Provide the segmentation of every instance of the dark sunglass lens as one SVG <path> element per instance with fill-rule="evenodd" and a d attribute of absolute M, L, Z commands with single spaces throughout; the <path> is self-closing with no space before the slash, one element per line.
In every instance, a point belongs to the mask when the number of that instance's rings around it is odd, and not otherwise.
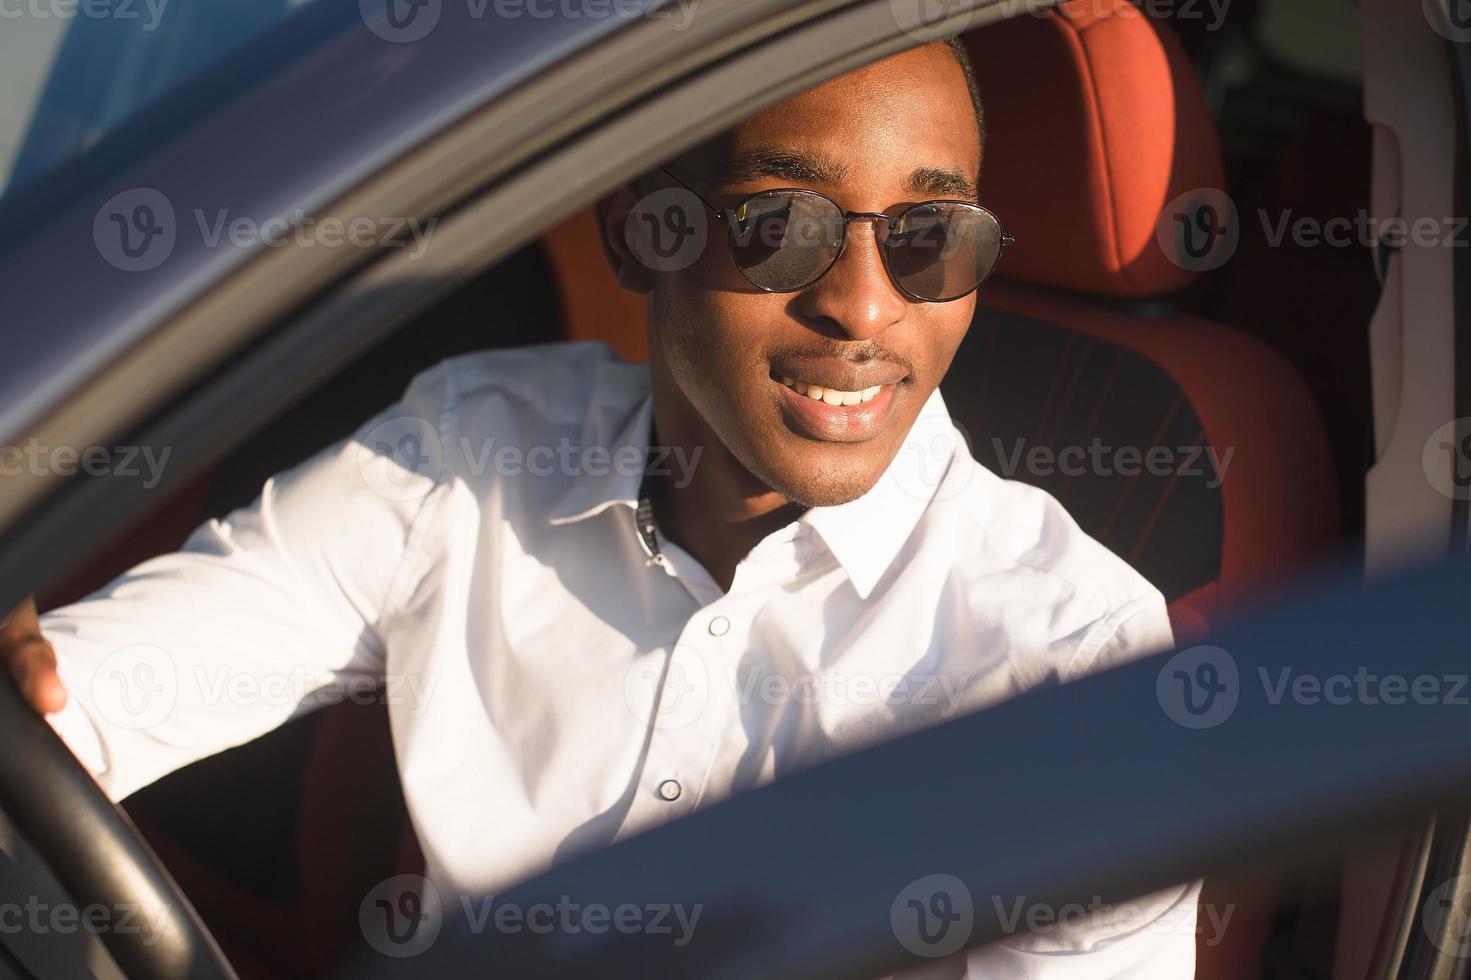
<path fill-rule="evenodd" d="M 921 299 L 938 302 L 956 299 L 975 289 L 994 267 L 1000 251 L 1001 229 L 998 220 L 987 211 L 967 204 L 938 202 L 914 207 L 902 214 L 889 231 L 885 244 L 890 271 L 897 283 L 910 294 Z"/>
<path fill-rule="evenodd" d="M 813 282 L 825 272 L 835 259 L 841 245 L 842 215 L 833 203 L 816 194 L 784 192 L 769 192 L 752 197 L 737 208 L 732 217 L 730 232 L 731 251 L 737 265 L 747 279 L 760 288 L 775 291 L 795 290 Z"/>

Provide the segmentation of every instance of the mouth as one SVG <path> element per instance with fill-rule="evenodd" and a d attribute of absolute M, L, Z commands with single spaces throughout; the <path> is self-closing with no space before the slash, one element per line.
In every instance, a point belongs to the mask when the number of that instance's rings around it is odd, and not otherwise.
<path fill-rule="evenodd" d="M 852 365 L 831 364 L 806 366 L 780 365 L 771 372 L 770 379 L 778 387 L 784 415 L 790 428 L 799 434 L 815 440 L 830 442 L 862 442 L 877 435 L 891 416 L 896 390 L 907 376 L 889 366 L 867 371 L 855 370 Z"/>
<path fill-rule="evenodd" d="M 851 406 L 869 402 L 880 393 L 885 385 L 874 385 L 858 391 L 845 391 L 834 388 L 829 388 L 796 380 L 790 377 L 783 376 L 776 379 L 783 385 L 803 396 L 822 402 L 830 407 Z"/>

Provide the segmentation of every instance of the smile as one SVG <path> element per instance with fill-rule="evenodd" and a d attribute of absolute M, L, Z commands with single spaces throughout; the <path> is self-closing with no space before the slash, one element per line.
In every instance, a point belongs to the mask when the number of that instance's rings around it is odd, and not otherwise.
<path fill-rule="evenodd" d="M 898 383 L 886 383 L 853 390 L 840 389 L 797 380 L 785 375 L 775 375 L 772 379 L 779 393 L 787 423 L 793 431 L 805 437 L 823 442 L 849 443 L 862 442 L 878 435 L 892 415 Z"/>
<path fill-rule="evenodd" d="M 885 386 L 876 385 L 857 391 L 845 391 L 803 382 L 784 376 L 779 378 L 780 383 L 802 395 L 814 400 L 823 402 L 830 406 L 850 406 L 868 402 L 878 395 Z"/>

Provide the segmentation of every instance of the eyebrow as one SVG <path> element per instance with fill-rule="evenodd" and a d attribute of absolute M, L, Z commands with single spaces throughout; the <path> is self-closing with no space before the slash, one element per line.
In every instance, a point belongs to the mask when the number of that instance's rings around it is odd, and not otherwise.
<path fill-rule="evenodd" d="M 973 179 L 958 169 L 938 168 L 917 168 L 910 175 L 906 183 L 906 189 L 919 193 L 941 197 L 956 198 L 978 202 L 979 196 L 977 185 Z"/>
<path fill-rule="evenodd" d="M 839 185 L 851 174 L 851 168 L 832 160 L 807 152 L 785 149 L 757 148 L 745 151 L 728 160 L 717 170 L 715 177 L 718 182 L 740 183 L 765 179 L 775 179 L 806 183 Z M 906 191 L 922 195 L 978 201 L 978 190 L 975 181 L 959 168 L 919 167 L 911 172 L 905 183 Z"/>

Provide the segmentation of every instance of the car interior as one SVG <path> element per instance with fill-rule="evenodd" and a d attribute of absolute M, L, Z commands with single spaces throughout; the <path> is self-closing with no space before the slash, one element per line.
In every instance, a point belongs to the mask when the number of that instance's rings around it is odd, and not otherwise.
<path fill-rule="evenodd" d="M 1022 15 L 966 33 L 986 111 L 987 139 L 980 192 L 1017 240 L 981 293 L 976 317 L 942 388 L 945 399 L 980 462 L 1007 477 L 1035 483 L 1056 496 L 1086 531 L 1129 561 L 1166 594 L 1178 644 L 1209 640 L 1213 624 L 1328 561 L 1362 556 L 1366 474 L 1374 453 L 1369 328 L 1382 287 L 1369 248 L 1275 248 L 1256 215 L 1348 216 L 1370 207 L 1372 138 L 1364 115 L 1356 5 L 1343 0 L 1317 5 L 1311 19 L 1294 0 L 1235 0 L 1214 26 L 1203 4 L 1200 18 L 1149 16 L 1125 0 L 1072 0 L 1045 14 Z M 398 787 L 385 710 L 345 703 L 310 714 L 261 739 L 179 771 L 124 803 L 244 977 L 321 976 L 358 942 L 358 901 L 379 880 L 423 867 Z M 647 359 L 643 301 L 620 291 L 607 269 L 590 208 L 560 222 L 340 371 L 217 466 L 191 480 L 114 538 L 100 556 L 39 598 L 43 610 L 79 598 L 142 559 L 178 546 L 199 522 L 249 502 L 267 477 L 349 433 L 436 361 L 471 350 L 573 339 L 605 341 L 629 360 Z M 1208 881 L 1201 902 L 1232 910 L 1223 941 L 1201 934 L 1199 977 L 1342 977 L 1339 868 L 1303 878 L 1258 874 Z M 1241 217 L 1234 256 L 1216 269 L 1184 270 L 1154 247 L 1162 204 L 1200 188 L 1225 188 Z M 1199 474 L 1032 471 L 1016 464 L 1018 447 L 1086 446 L 1096 440 L 1109 447 L 1169 446 L 1202 462 Z"/>

